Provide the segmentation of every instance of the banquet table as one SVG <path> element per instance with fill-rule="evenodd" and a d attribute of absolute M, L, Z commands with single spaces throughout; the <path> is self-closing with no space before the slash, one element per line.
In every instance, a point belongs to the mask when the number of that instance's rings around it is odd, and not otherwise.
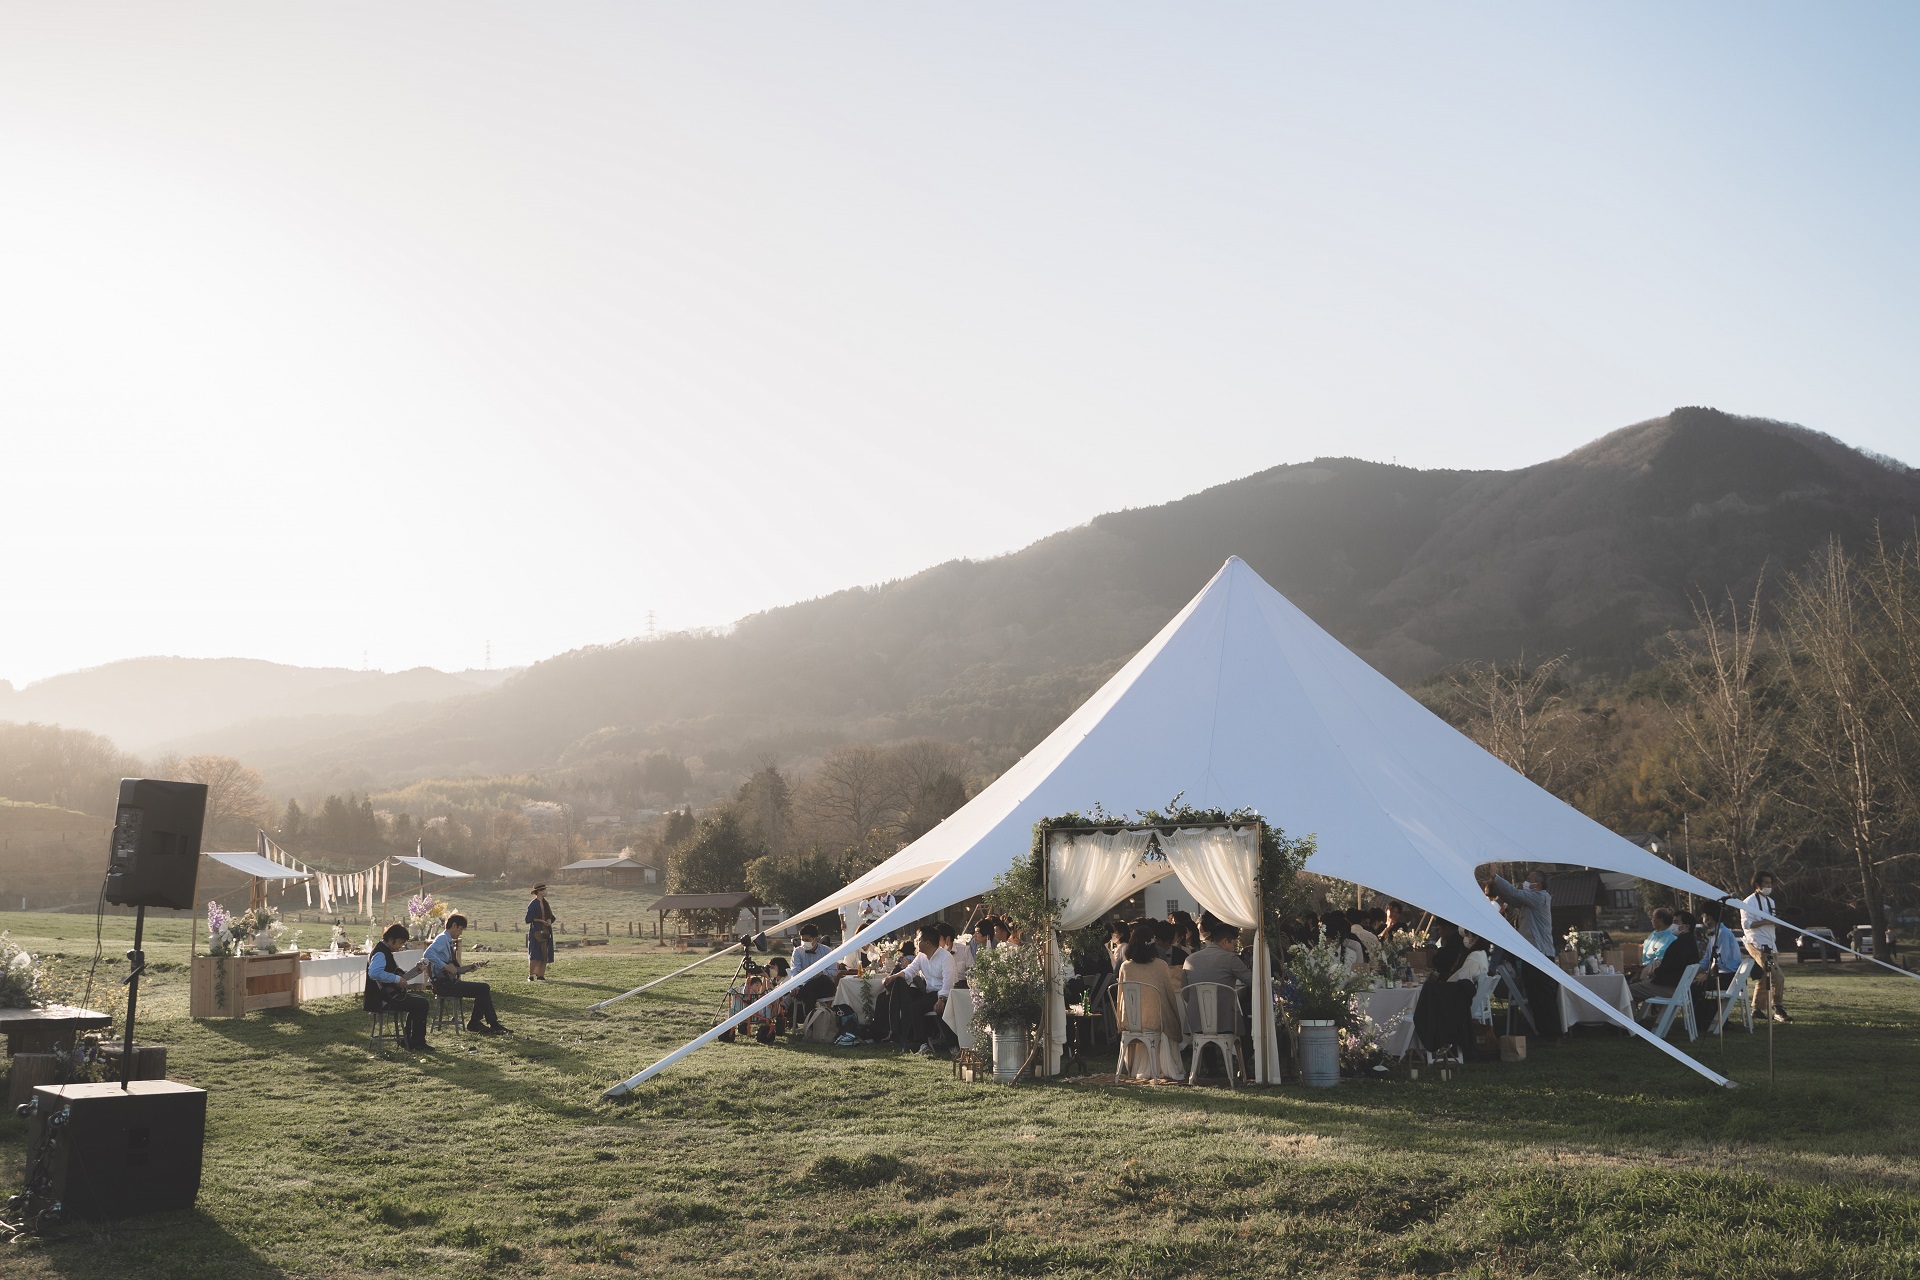
<path fill-rule="evenodd" d="M 312 1000 L 363 994 L 369 957 L 365 955 L 316 953 L 298 963 L 299 1000 L 303 1003 Z M 411 949 L 396 953 L 396 962 L 403 971 L 412 967 L 424 957 L 424 949 Z"/>
<path fill-rule="evenodd" d="M 957 1038 L 959 1049 L 972 1049 L 975 1042 L 972 1020 L 975 1006 L 971 986 L 952 991 L 943 1015 L 943 1020 Z"/>
<path fill-rule="evenodd" d="M 863 999 L 862 993 L 863 989 L 869 993 L 873 1007 L 877 1007 L 877 1000 L 883 988 L 884 979 L 876 974 L 866 977 L 850 974 L 839 978 L 830 1003 L 837 1005 L 847 1005 L 864 1021 L 871 1003 Z"/>
<path fill-rule="evenodd" d="M 1623 974 L 1569 975 L 1601 1002 L 1616 1009 L 1629 1021 L 1633 1020 L 1633 1008 L 1629 985 Z M 1612 1025 L 1602 1013 L 1561 986 L 1558 993 L 1562 1027 L 1570 1027 L 1578 1023 Z"/>
<path fill-rule="evenodd" d="M 1420 993 L 1418 986 L 1403 986 L 1394 988 L 1377 988 L 1359 995 L 1357 999 L 1361 1011 L 1376 1027 L 1384 1029 L 1397 1013 L 1403 1015 L 1382 1040 L 1383 1050 L 1392 1058 L 1403 1058 L 1411 1047 L 1415 1031 L 1414 1008 Z"/>
<path fill-rule="evenodd" d="M 5 1033 L 8 1057 L 18 1052 L 48 1052 L 59 1049 L 72 1054 L 77 1032 L 108 1027 L 113 1021 L 108 1014 L 70 1006 L 53 1004 L 42 1007 L 0 1009 L 0 1032 Z"/>

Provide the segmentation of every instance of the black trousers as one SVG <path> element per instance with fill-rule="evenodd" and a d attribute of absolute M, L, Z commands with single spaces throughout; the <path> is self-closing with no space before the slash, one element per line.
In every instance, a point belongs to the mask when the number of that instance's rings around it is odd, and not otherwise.
<path fill-rule="evenodd" d="M 483 1023 L 496 1027 L 500 1025 L 492 1000 L 489 984 L 459 980 L 444 980 L 435 984 L 435 991 L 439 994 L 449 996 L 461 996 L 472 1001 L 473 1007 L 468 1023 L 469 1030 L 477 1028 Z"/>
<path fill-rule="evenodd" d="M 411 1049 L 420 1049 L 425 1047 L 430 1002 L 422 995 L 407 995 L 399 998 L 388 998 L 384 1008 L 403 1011 L 406 1015 L 405 1046 Z"/>
<path fill-rule="evenodd" d="M 923 1031 L 925 1016 L 931 1009 L 935 998 L 924 988 L 900 982 L 890 985 L 890 1040 L 904 1050 L 911 1050 L 926 1040 Z"/>
<path fill-rule="evenodd" d="M 1559 984 L 1537 966 L 1522 962 L 1522 982 L 1535 1029 L 1541 1039 L 1558 1038 L 1563 1032 L 1560 1016 Z"/>
<path fill-rule="evenodd" d="M 821 975 L 810 979 L 799 987 L 797 994 L 799 1001 L 802 1005 L 801 1016 L 805 1015 L 806 1009 L 819 1000 L 830 998 L 838 985 L 833 977 Z"/>

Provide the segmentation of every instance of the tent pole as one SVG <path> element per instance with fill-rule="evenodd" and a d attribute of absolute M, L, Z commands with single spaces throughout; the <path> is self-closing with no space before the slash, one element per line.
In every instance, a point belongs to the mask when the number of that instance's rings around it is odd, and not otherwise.
<path fill-rule="evenodd" d="M 710 1029 L 630 1078 L 606 1089 L 600 1096 L 604 1099 L 616 1098 L 629 1093 L 640 1084 L 671 1066 L 789 994 L 802 982 L 887 932 L 896 918 L 911 920 L 917 917 L 908 909 L 916 897 L 943 874 L 944 868 L 874 921 L 803 971 L 791 975 L 788 982 L 773 989 L 759 999 L 726 1017 Z"/>
<path fill-rule="evenodd" d="M 616 996 L 589 1006 L 586 1011 L 593 1012 L 601 1011 L 609 1005 L 641 993 L 651 988 L 688 972 L 715 959 L 741 949 L 742 944 L 736 943 L 700 959 L 671 973 Z"/>
<path fill-rule="evenodd" d="M 1036 1076 L 1047 1076 L 1052 1062 L 1053 1004 L 1055 982 L 1058 975 L 1058 965 L 1055 945 L 1058 934 L 1050 907 L 1050 831 L 1042 829 L 1040 874 L 1042 893 L 1042 916 L 1043 974 L 1045 985 L 1045 998 L 1042 1021 L 1041 1051 L 1035 1070 Z"/>

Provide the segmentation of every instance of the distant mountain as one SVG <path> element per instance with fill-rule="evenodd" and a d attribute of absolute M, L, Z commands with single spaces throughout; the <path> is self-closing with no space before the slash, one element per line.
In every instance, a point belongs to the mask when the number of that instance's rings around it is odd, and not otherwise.
<path fill-rule="evenodd" d="M 260 720 L 295 722 L 311 717 L 364 717 L 406 704 L 432 703 L 479 692 L 499 684 L 510 673 L 466 671 L 454 675 L 425 667 L 397 673 L 297 667 L 243 658 L 205 659 L 148 656 L 40 680 L 17 691 L 0 684 L 0 720 L 53 723 L 105 734 L 123 748 L 143 753 L 191 740 L 208 732 Z"/>
<path fill-rule="evenodd" d="M 604 768 L 659 746 L 700 758 L 717 784 L 768 753 L 795 764 L 836 741 L 929 735 L 976 743 L 989 758 L 1009 759 L 1039 739 L 1168 620 L 1233 553 L 1393 679 L 1414 682 L 1458 661 L 1568 652 L 1585 671 L 1620 675 L 1648 661 L 1647 639 L 1690 621 L 1689 592 L 1749 591 L 1764 567 L 1774 582 L 1831 535 L 1860 547 L 1880 525 L 1899 538 L 1920 519 L 1920 473 L 1800 427 L 1690 407 L 1613 433 L 1565 457 L 1516 471 L 1425 471 L 1342 458 L 1278 467 L 1158 507 L 1116 512 L 991 561 L 955 561 L 876 588 L 857 588 L 745 618 L 727 635 L 683 636 L 581 649 L 532 666 L 486 694 L 387 709 L 372 718 L 313 721 L 292 737 L 255 718 L 243 752 L 284 793 L 363 787 L 434 775 Z M 242 743 L 239 732 L 222 728 L 199 741 Z"/>

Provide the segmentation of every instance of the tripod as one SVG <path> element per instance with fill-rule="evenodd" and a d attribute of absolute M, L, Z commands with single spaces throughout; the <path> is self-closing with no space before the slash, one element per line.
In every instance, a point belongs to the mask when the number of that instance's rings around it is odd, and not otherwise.
<path fill-rule="evenodd" d="M 720 1010 L 715 1019 L 716 1026 L 765 996 L 776 984 L 767 966 L 754 961 L 752 951 L 756 938 L 741 936 L 742 955 L 740 963 L 730 982 Z M 783 999 L 750 1016 L 742 1023 L 721 1033 L 720 1040 L 731 1043 L 742 1030 L 761 1043 L 768 1043 L 788 1030 L 786 1003 Z M 758 943 L 765 947 L 763 934 Z"/>

